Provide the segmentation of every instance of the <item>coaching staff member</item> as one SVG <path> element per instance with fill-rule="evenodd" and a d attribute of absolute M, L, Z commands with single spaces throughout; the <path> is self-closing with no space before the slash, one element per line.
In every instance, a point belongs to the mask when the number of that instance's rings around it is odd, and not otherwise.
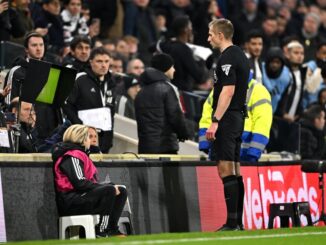
<path fill-rule="evenodd" d="M 242 50 L 232 43 L 232 39 L 234 31 L 232 23 L 226 19 L 216 19 L 209 23 L 209 29 L 208 40 L 213 48 L 218 48 L 221 53 L 214 74 L 214 84 L 213 107 L 212 123 L 206 133 L 206 139 L 213 141 L 211 150 L 212 154 L 211 159 L 217 161 L 218 172 L 223 182 L 225 199 L 227 208 L 227 222 L 218 230 L 222 231 L 242 229 L 242 217 L 243 207 L 244 187 L 242 178 L 240 175 L 240 155 L 241 137 L 244 125 L 246 93 L 248 84 L 249 72 L 249 62 Z"/>

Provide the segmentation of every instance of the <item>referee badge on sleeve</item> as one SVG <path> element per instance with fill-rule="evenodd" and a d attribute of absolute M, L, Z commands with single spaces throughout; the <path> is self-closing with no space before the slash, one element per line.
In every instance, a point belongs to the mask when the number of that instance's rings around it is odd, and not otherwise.
<path fill-rule="evenodd" d="M 221 66 L 222 70 L 226 75 L 227 76 L 228 76 L 231 66 L 230 64 L 226 64 Z"/>

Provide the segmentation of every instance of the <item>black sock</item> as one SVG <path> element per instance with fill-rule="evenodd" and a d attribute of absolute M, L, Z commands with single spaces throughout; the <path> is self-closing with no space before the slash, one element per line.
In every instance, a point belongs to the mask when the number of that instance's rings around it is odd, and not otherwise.
<path fill-rule="evenodd" d="M 222 179 L 224 187 L 224 193 L 227 210 L 227 220 L 226 225 L 233 227 L 237 226 L 237 216 L 238 196 L 238 183 L 237 178 L 234 174 L 229 176 L 225 177 Z"/>
<path fill-rule="evenodd" d="M 242 218 L 243 212 L 244 194 L 245 192 L 243 180 L 242 176 L 238 176 L 237 178 L 238 184 L 238 191 L 239 195 L 238 196 L 238 200 L 237 215 L 238 215 L 237 219 L 237 223 L 239 226 L 243 225 Z"/>

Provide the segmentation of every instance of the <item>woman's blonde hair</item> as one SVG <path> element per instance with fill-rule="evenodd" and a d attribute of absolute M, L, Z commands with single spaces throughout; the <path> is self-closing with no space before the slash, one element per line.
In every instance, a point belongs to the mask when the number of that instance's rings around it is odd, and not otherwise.
<path fill-rule="evenodd" d="M 88 136 L 88 126 L 79 124 L 75 124 L 71 126 L 65 131 L 65 132 L 63 136 L 63 142 L 69 142 L 81 145 L 83 145 L 86 140 Z"/>

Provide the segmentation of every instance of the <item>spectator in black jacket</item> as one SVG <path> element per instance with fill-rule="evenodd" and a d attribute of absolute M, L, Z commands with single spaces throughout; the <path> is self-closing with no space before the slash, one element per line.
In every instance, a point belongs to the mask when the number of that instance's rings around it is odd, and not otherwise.
<path fill-rule="evenodd" d="M 34 20 L 35 28 L 46 28 L 48 31 L 45 37 L 48 43 L 47 49 L 51 52 L 61 55 L 64 53 L 64 39 L 63 22 L 60 15 L 61 6 L 59 0 L 42 0 L 42 9 L 38 15 L 34 16 Z"/>
<path fill-rule="evenodd" d="M 178 150 L 179 150 L 178 139 L 182 141 L 188 138 L 188 134 L 185 122 L 185 118 L 181 109 L 177 88 L 171 84 L 170 79 L 173 79 L 174 70 L 172 57 L 166 54 L 158 54 L 153 57 L 151 61 L 152 68 L 149 68 L 141 75 L 140 80 L 143 85 L 135 100 L 135 107 L 139 141 L 138 149 L 139 153 L 156 154 L 177 154 Z"/>
<path fill-rule="evenodd" d="M 23 27 L 24 25 L 17 12 L 15 9 L 9 6 L 9 1 L 1 1 L 0 4 L 0 41 L 9 41 L 12 37 L 16 38 L 23 37 L 26 31 Z"/>
<path fill-rule="evenodd" d="M 169 41 L 163 42 L 158 45 L 162 52 L 166 53 L 172 56 L 175 64 L 175 74 L 173 80 L 172 79 L 173 84 L 177 86 L 179 90 L 192 91 L 195 85 L 201 84 L 206 81 L 204 81 L 204 67 L 199 66 L 199 65 L 195 60 L 193 56 L 192 50 L 187 46 L 187 42 L 191 43 L 193 38 L 192 28 L 192 24 L 188 16 L 178 16 L 173 22 L 172 26 L 173 36 Z"/>
<path fill-rule="evenodd" d="M 313 105 L 304 112 L 303 117 L 300 121 L 301 123 L 301 132 L 300 151 L 302 159 L 324 159 L 325 155 L 324 148 L 325 147 L 324 132 L 323 130 L 325 126 L 325 113 L 323 109 L 320 105 Z"/>
<path fill-rule="evenodd" d="M 234 25 L 235 31 L 234 40 L 233 40 L 235 44 L 240 46 L 244 44 L 245 40 L 245 33 L 249 30 L 255 29 L 259 29 L 261 26 L 264 18 L 264 14 L 260 11 L 259 12 L 258 5 L 259 1 L 257 0 L 242 0 L 243 9 L 242 7 L 241 9 L 241 2 L 239 1 L 235 1 L 238 6 L 240 5 L 239 9 L 243 10 L 238 14 L 240 15 L 235 16 L 232 18 L 232 22 Z"/>
<path fill-rule="evenodd" d="M 101 113 L 109 113 L 106 118 L 111 121 L 111 127 L 109 122 L 107 122 L 106 127 L 102 129 L 99 135 L 99 142 L 100 148 L 103 153 L 108 153 L 109 149 L 112 147 L 114 119 L 113 118 L 115 110 L 115 84 L 111 77 L 111 73 L 109 72 L 110 60 L 110 54 L 102 47 L 94 49 L 91 53 L 89 62 L 90 64 L 90 68 L 86 68 L 84 73 L 78 73 L 74 87 L 65 104 L 64 111 L 70 121 L 74 124 L 82 124 L 84 123 L 77 113 L 82 110 L 99 109 L 103 109 Z M 92 126 L 98 126 L 97 124 Z"/>
<path fill-rule="evenodd" d="M 63 63 L 66 67 L 73 68 L 77 70 L 79 72 L 81 72 L 85 70 L 86 66 L 88 66 L 88 60 L 90 55 L 91 49 L 91 39 L 87 36 L 83 35 L 79 35 L 75 37 L 74 37 L 70 44 L 70 53 L 64 58 Z"/>
<path fill-rule="evenodd" d="M 137 38 L 139 41 L 138 49 L 139 53 L 139 58 L 143 60 L 145 64 L 149 63 L 151 56 L 150 51 L 149 53 L 149 48 L 151 44 L 156 42 L 158 37 L 158 31 L 155 24 L 155 17 L 153 11 L 149 5 L 150 1 L 148 0 L 134 0 L 130 2 L 125 0 L 124 30 L 124 35 L 131 35 Z M 125 4 L 129 2 L 128 6 Z"/>

